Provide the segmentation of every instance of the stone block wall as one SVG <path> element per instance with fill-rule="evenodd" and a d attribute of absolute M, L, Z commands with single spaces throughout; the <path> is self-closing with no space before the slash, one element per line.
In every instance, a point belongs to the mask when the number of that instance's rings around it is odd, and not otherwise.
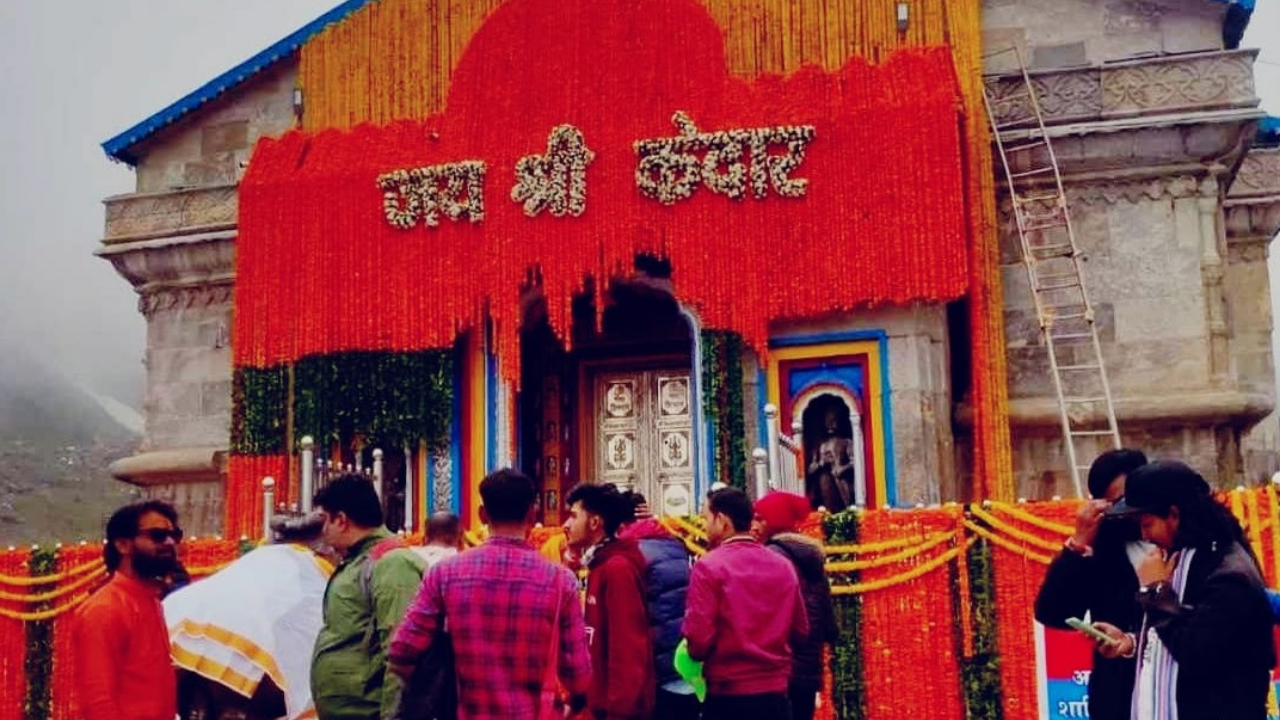
<path fill-rule="evenodd" d="M 1040 69 L 1073 67 L 1164 53 L 1179 53 L 1222 49 L 1222 32 L 1225 4 L 1169 0 L 985 0 L 983 7 L 984 47 L 988 53 L 1016 46 L 1028 68 Z M 1010 56 L 991 58 L 987 68 L 993 72 L 1009 71 L 1017 65 Z"/>
<path fill-rule="evenodd" d="M 136 169 L 138 193 L 152 193 L 184 188 L 234 184 L 238 181 L 257 141 L 262 137 L 277 137 L 295 126 L 294 90 L 297 79 L 296 61 L 284 61 L 248 81 L 233 94 L 202 109 L 196 119 L 179 123 L 156 134 L 139 153 L 140 160 Z"/>

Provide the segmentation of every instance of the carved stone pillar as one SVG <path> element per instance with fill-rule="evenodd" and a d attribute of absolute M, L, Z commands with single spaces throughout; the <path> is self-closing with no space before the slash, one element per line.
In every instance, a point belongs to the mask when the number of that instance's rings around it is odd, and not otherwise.
<path fill-rule="evenodd" d="M 108 199 L 106 236 L 98 252 L 139 292 L 138 310 L 147 320 L 145 422 L 144 442 L 138 454 L 114 463 L 110 470 L 117 478 L 143 487 L 147 495 L 168 500 L 178 507 L 184 526 L 193 534 L 208 535 L 220 532 L 223 512 L 223 487 L 231 411 L 231 331 L 235 241 L 236 191 L 234 185 L 157 194 L 135 194 Z"/>

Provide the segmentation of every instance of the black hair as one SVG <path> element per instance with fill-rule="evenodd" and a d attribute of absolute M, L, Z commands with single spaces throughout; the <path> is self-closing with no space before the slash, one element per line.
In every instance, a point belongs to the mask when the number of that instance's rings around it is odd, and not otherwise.
<path fill-rule="evenodd" d="M 647 500 L 643 494 L 633 490 L 629 490 L 622 493 L 631 505 L 631 521 L 634 521 L 636 515 L 640 507 L 648 504 Z"/>
<path fill-rule="evenodd" d="M 447 512 L 439 512 L 431 515 L 427 521 L 426 538 L 429 542 L 434 539 L 445 538 L 456 540 L 461 531 L 460 520 L 457 515 Z"/>
<path fill-rule="evenodd" d="M 519 471 L 508 467 L 491 473 L 482 480 L 479 487 L 482 503 L 490 520 L 496 522 L 524 522 L 538 497 L 532 479 Z"/>
<path fill-rule="evenodd" d="M 344 473 L 326 484 L 315 496 L 314 502 L 331 516 L 343 512 L 351 522 L 360 528 L 376 528 L 382 526 L 384 519 L 383 510 L 372 480 L 366 475 L 354 473 Z"/>
<path fill-rule="evenodd" d="M 573 488 L 566 499 L 566 505 L 570 506 L 579 502 L 587 512 L 601 517 L 607 536 L 614 536 L 622 524 L 634 519 L 634 506 L 631 499 L 611 484 L 594 484 L 582 483 Z"/>
<path fill-rule="evenodd" d="M 158 500 L 148 500 L 130 504 L 117 509 L 110 517 L 105 527 L 106 541 L 104 549 L 104 562 L 109 573 L 115 572 L 122 560 L 122 554 L 115 548 L 114 541 L 121 539 L 131 539 L 138 536 L 141 518 L 148 513 L 157 513 L 169 520 L 174 526 L 178 527 L 178 514 L 171 504 Z"/>
<path fill-rule="evenodd" d="M 1224 552 L 1234 542 L 1239 544 L 1258 566 L 1261 573 L 1261 567 L 1239 521 L 1226 506 L 1210 495 L 1206 495 L 1169 503 L 1179 508 L 1179 520 L 1176 541 L 1180 547 L 1211 547 L 1216 545 Z M 1169 508 L 1163 508 L 1163 513 L 1155 512 L 1162 517 L 1169 517 Z"/>
<path fill-rule="evenodd" d="M 1139 467 L 1148 463 L 1147 458 L 1142 451 L 1133 449 L 1113 449 L 1102 453 L 1091 463 L 1088 474 L 1087 484 L 1090 495 L 1097 500 L 1103 498 L 1111 485 L 1119 476 L 1129 474 Z"/>
<path fill-rule="evenodd" d="M 708 496 L 709 506 L 712 512 L 726 515 L 730 520 L 735 531 L 741 533 L 749 530 L 754 516 L 753 506 L 748 494 L 737 488 L 730 487 L 712 491 Z"/>

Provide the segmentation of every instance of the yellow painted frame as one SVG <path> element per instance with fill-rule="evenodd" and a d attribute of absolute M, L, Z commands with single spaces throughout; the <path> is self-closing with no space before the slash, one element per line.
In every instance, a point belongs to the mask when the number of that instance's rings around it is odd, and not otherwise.
<path fill-rule="evenodd" d="M 888 490 L 888 458 L 886 450 L 886 428 L 884 406 L 887 399 L 885 395 L 883 358 L 881 345 L 878 340 L 852 341 L 776 348 L 770 349 L 766 371 L 766 387 L 767 401 L 782 408 L 779 372 L 781 361 L 805 360 L 854 355 L 867 355 L 867 387 L 870 394 L 868 405 L 871 424 L 871 444 L 874 472 L 875 497 L 884 502 L 890 497 Z"/>

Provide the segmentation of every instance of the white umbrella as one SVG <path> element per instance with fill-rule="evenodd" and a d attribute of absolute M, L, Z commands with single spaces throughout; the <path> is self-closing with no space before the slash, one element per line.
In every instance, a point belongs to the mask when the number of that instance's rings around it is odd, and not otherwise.
<path fill-rule="evenodd" d="M 288 720 L 299 720 L 315 716 L 310 687 L 310 654 L 322 625 L 323 594 L 333 567 L 308 549 L 299 545 L 283 544 L 259 547 L 211 576 L 172 593 L 163 603 L 175 663 L 182 668 L 219 683 L 249 699 L 266 675 L 283 691 Z"/>

